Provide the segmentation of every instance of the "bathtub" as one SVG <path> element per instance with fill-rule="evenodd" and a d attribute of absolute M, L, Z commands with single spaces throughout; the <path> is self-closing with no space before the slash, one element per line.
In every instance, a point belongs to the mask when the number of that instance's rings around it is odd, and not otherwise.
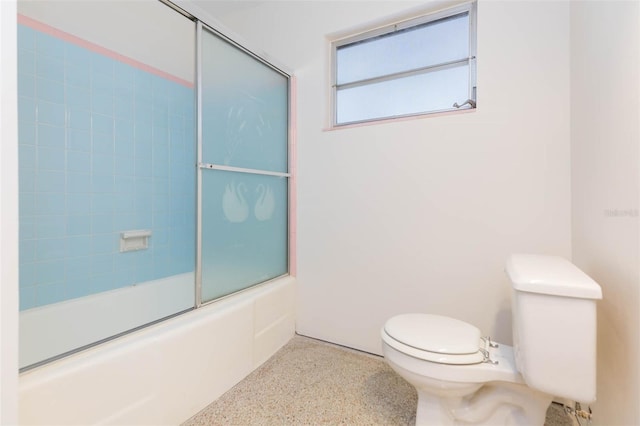
<path fill-rule="evenodd" d="M 287 276 L 260 285 L 202 307 L 22 373 L 19 379 L 19 424 L 63 424 L 68 425 L 109 424 L 131 424 L 142 425 L 179 424 L 216 399 L 269 358 L 295 334 L 295 278 Z M 116 305 L 111 305 L 109 309 L 121 309 Z"/>

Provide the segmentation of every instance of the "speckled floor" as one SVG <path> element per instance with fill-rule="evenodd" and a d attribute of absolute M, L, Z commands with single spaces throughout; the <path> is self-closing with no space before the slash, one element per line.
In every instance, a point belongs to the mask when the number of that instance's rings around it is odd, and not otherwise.
<path fill-rule="evenodd" d="M 183 426 L 208 425 L 236 425 L 240 426 L 265 425 L 414 425 L 417 398 L 415 390 L 387 366 L 382 358 L 301 336 L 295 336 L 291 341 L 254 372 L 199 413 L 184 423 Z M 546 426 L 573 426 L 572 419 L 558 406 L 552 404 L 547 414 Z"/>

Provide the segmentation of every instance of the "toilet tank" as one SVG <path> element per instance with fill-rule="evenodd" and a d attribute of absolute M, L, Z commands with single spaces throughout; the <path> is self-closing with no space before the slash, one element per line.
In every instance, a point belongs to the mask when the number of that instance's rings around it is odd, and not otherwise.
<path fill-rule="evenodd" d="M 586 403 L 596 400 L 596 300 L 603 298 L 600 286 L 572 263 L 561 257 L 538 255 L 514 254 L 506 262 L 506 272 L 512 284 L 513 341 L 516 366 L 528 386 L 554 396 Z"/>

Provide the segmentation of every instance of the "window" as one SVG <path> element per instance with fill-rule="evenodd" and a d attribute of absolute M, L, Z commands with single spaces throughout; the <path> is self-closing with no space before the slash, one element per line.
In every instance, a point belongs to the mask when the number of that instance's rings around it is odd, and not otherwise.
<path fill-rule="evenodd" d="M 409 116 L 461 109 L 475 108 L 476 91 L 475 2 L 391 25 L 334 42 L 332 46 L 334 68 L 332 81 L 333 97 L 333 125 L 337 126 L 388 118 Z"/>

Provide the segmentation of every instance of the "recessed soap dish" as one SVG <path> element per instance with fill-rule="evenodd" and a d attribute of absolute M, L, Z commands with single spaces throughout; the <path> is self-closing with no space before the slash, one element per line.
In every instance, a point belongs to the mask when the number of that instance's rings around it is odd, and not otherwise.
<path fill-rule="evenodd" d="M 148 240 L 152 233 L 152 230 L 132 230 L 128 231 L 120 232 L 120 252 L 124 252 L 142 250 L 148 248 Z"/>

